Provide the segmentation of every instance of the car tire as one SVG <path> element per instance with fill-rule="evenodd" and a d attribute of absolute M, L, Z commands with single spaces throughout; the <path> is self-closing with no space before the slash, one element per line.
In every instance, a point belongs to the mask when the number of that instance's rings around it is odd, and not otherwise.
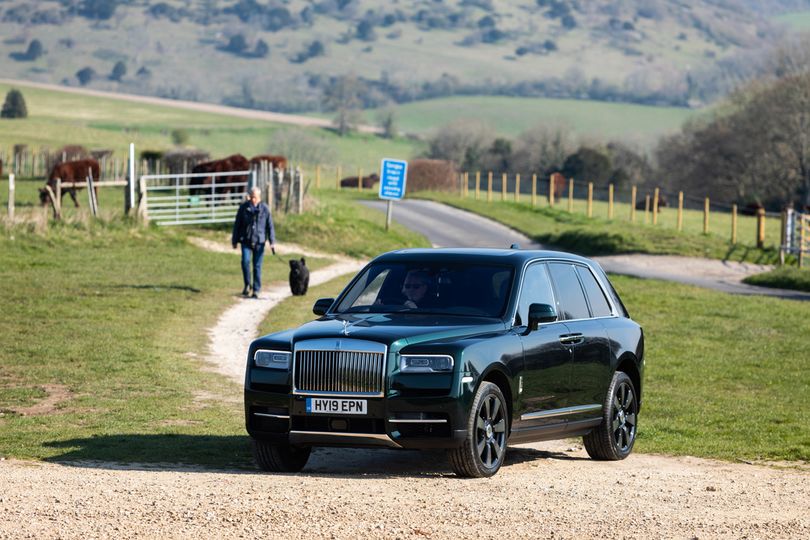
<path fill-rule="evenodd" d="M 509 421 L 506 400 L 498 386 L 489 382 L 484 382 L 480 386 L 473 400 L 467 424 L 467 435 L 461 447 L 448 451 L 451 467 L 458 476 L 470 478 L 490 477 L 499 470 L 505 458 Z"/>
<path fill-rule="evenodd" d="M 252 438 L 252 445 L 253 455 L 256 463 L 261 470 L 269 472 L 300 472 L 306 464 L 311 454 L 311 448 L 307 447 L 295 447 L 284 444 L 273 444 Z"/>
<path fill-rule="evenodd" d="M 613 377 L 602 410 L 602 423 L 583 437 L 584 446 L 591 459 L 600 460 L 615 461 L 625 459 L 632 451 L 637 433 L 638 407 L 638 398 L 636 390 L 630 377 L 625 372 L 616 372 Z"/>

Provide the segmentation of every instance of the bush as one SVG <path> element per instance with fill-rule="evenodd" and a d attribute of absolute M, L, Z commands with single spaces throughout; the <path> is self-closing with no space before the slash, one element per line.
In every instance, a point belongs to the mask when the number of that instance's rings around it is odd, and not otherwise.
<path fill-rule="evenodd" d="M 27 58 L 32 61 L 37 59 L 44 54 L 44 50 L 42 44 L 38 39 L 33 39 L 30 43 L 26 53 Z"/>
<path fill-rule="evenodd" d="M 5 101 L 0 112 L 0 117 L 13 119 L 14 118 L 26 118 L 28 114 L 26 104 L 22 93 L 16 89 L 12 89 L 7 93 Z"/>
<path fill-rule="evenodd" d="M 96 72 L 93 68 L 88 66 L 76 72 L 76 76 L 82 86 L 89 84 L 96 76 Z"/>
<path fill-rule="evenodd" d="M 125 63 L 122 61 L 118 61 L 114 66 L 110 75 L 110 80 L 116 81 L 120 82 L 124 75 L 126 75 L 127 71 Z"/>
<path fill-rule="evenodd" d="M 455 167 L 451 161 L 427 159 L 418 159 L 409 161 L 407 175 L 407 189 L 409 192 L 429 190 L 434 191 L 453 191 L 457 189 L 457 172 Z"/>
<path fill-rule="evenodd" d="M 171 133 L 171 137 L 174 144 L 178 146 L 182 146 L 188 143 L 190 136 L 187 130 L 183 129 L 174 129 Z"/>

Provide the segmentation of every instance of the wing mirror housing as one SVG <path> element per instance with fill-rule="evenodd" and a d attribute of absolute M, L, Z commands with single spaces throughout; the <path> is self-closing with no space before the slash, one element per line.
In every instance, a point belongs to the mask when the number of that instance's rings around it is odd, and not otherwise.
<path fill-rule="evenodd" d="M 556 310 L 554 307 L 548 304 L 537 303 L 533 303 L 529 305 L 528 322 L 528 331 L 536 330 L 540 324 L 557 321 L 558 317 Z"/>
<path fill-rule="evenodd" d="M 313 308 L 313 313 L 320 316 L 325 315 L 328 310 L 334 302 L 334 298 L 321 298 L 315 301 Z"/>

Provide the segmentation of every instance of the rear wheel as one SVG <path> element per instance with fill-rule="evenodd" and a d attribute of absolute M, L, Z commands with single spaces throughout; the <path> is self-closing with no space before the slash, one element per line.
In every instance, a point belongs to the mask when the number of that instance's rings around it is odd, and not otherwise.
<path fill-rule="evenodd" d="M 592 431 L 583 437 L 584 446 L 589 456 L 597 460 L 620 460 L 625 458 L 632 452 L 637 432 L 638 402 L 635 388 L 629 376 L 622 372 L 615 372 L 603 406 L 603 413 L 602 423 Z"/>
<path fill-rule="evenodd" d="M 508 412 L 505 399 L 497 385 L 485 381 L 479 388 L 473 401 L 467 425 L 467 435 L 461 447 L 448 451 L 451 466 L 456 474 L 463 477 L 488 477 L 494 475 L 502 465 L 505 456 L 508 424 Z"/>
<path fill-rule="evenodd" d="M 259 468 L 264 471 L 271 472 L 298 472 L 303 469 L 307 462 L 311 453 L 311 448 L 308 447 L 304 448 L 294 447 L 287 444 L 271 444 L 265 441 L 252 439 L 252 447 L 254 458 Z"/>

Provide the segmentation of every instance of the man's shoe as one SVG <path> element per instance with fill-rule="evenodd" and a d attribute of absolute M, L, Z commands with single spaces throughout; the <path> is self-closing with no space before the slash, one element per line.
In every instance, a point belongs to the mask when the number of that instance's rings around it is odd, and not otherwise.
<path fill-rule="evenodd" d="M 249 286 L 245 286 L 241 294 L 243 295 L 241 296 L 248 297 L 250 294 L 250 288 Z"/>
<path fill-rule="evenodd" d="M 260 298 L 259 297 L 257 292 L 253 292 L 253 295 L 252 293 L 251 298 L 256 299 Z"/>

